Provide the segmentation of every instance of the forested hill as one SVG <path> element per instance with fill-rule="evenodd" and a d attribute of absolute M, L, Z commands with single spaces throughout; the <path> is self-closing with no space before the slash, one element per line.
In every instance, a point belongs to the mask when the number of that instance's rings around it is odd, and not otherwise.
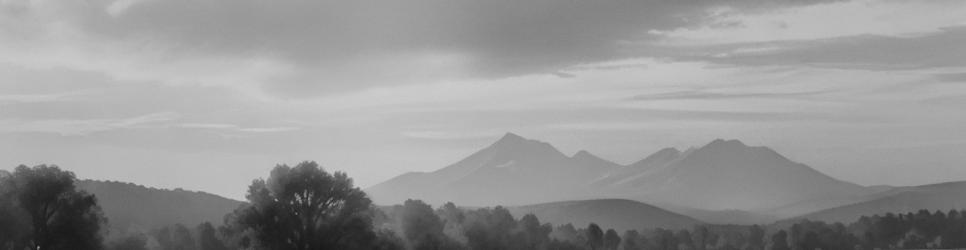
<path fill-rule="evenodd" d="M 605 228 L 612 228 L 619 231 L 661 228 L 670 229 L 687 229 L 693 226 L 705 223 L 689 217 L 671 212 L 657 207 L 631 200 L 617 199 L 600 199 L 596 200 L 567 201 L 512 207 L 507 208 L 514 216 L 521 217 L 527 214 L 534 214 L 544 222 L 548 222 L 554 225 L 561 225 L 569 223 L 580 226 L 586 225 L 590 223 L 596 223 Z"/>
<path fill-rule="evenodd" d="M 118 231 L 137 230 L 150 230 L 178 223 L 191 226 L 207 221 L 217 225 L 222 224 L 224 216 L 239 206 L 242 202 L 208 193 L 178 189 L 173 190 L 152 188 L 130 183 L 103 181 L 81 180 L 76 183 L 78 188 L 90 192 L 96 196 L 112 230 Z"/>

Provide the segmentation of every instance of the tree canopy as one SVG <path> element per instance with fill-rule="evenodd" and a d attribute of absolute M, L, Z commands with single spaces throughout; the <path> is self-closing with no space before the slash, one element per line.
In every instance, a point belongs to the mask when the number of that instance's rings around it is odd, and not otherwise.
<path fill-rule="evenodd" d="M 258 179 L 253 181 L 246 197 L 250 201 L 248 205 L 235 211 L 234 222 L 244 230 L 251 230 L 260 247 L 278 250 L 362 249 L 367 248 L 368 244 L 375 241 L 376 235 L 372 225 L 371 202 L 364 192 L 355 186 L 350 178 L 343 172 L 328 173 L 315 162 L 303 162 L 293 167 L 283 165 L 275 166 L 267 180 Z"/>
<path fill-rule="evenodd" d="M 72 172 L 62 170 L 56 166 L 39 165 L 34 167 L 20 165 L 11 173 L 0 173 L 0 223 L 0 247 L 11 249 L 102 249 L 101 228 L 105 220 L 94 196 L 76 189 L 74 185 L 76 178 Z"/>

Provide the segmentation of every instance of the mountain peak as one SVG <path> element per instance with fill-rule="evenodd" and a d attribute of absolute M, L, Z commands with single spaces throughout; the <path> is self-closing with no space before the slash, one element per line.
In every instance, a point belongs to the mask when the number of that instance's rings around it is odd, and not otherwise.
<path fill-rule="evenodd" d="M 596 156 L 592 154 L 585 150 L 581 150 L 579 151 L 570 158 L 585 158 L 592 157 L 597 158 Z"/>
<path fill-rule="evenodd" d="M 719 139 L 715 139 L 715 140 L 711 142 L 702 148 L 718 148 L 729 149 L 748 148 L 749 146 L 738 140 L 734 139 L 729 140 Z"/>
<path fill-rule="evenodd" d="M 550 144 L 543 141 L 528 139 L 513 133 L 506 133 L 504 136 L 487 148 L 487 151 L 495 153 L 502 160 L 511 160 L 534 159 L 543 157 L 562 158 L 568 158 Z"/>
<path fill-rule="evenodd" d="M 649 157 L 659 157 L 676 156 L 678 155 L 682 152 L 676 148 L 670 147 L 666 148 L 664 148 L 656 152 Z"/>
<path fill-rule="evenodd" d="M 631 164 L 629 166 L 633 168 L 645 168 L 654 167 L 653 163 L 654 164 L 664 164 L 668 163 L 681 156 L 682 152 L 678 149 L 671 147 L 667 147 L 669 148 L 664 148 L 652 154 L 641 160 Z"/>
<path fill-rule="evenodd" d="M 528 141 L 528 139 L 518 135 L 511 132 L 507 132 L 497 141 L 493 144 L 516 144 Z"/>

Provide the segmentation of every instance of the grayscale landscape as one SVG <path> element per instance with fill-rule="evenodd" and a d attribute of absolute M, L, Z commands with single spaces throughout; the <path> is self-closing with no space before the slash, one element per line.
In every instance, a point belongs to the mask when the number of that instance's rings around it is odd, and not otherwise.
<path fill-rule="evenodd" d="M 0 250 L 817 250 L 966 249 L 966 1 L 956 0 L 396 0 L 0 0 Z"/>

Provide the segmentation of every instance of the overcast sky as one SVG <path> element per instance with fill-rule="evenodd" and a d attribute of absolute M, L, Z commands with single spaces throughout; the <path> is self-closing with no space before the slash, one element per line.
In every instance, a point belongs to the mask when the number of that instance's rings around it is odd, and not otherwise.
<path fill-rule="evenodd" d="M 0 0 L 0 168 L 10 169 L 20 164 L 56 164 L 75 172 L 81 178 L 119 180 L 157 187 L 203 190 L 241 200 L 252 179 L 264 177 L 275 164 L 315 160 L 329 170 L 347 171 L 363 188 L 405 172 L 436 170 L 473 152 L 509 132 L 551 143 L 567 154 L 583 149 L 620 163 L 630 163 L 664 147 L 700 146 L 716 138 L 739 139 L 750 145 L 764 145 L 837 178 L 862 184 L 912 185 L 966 179 L 966 0 L 868 0 L 834 1 L 791 0 L 675 1 L 606 0 L 475 0 L 347 1 L 263 0 Z"/>

